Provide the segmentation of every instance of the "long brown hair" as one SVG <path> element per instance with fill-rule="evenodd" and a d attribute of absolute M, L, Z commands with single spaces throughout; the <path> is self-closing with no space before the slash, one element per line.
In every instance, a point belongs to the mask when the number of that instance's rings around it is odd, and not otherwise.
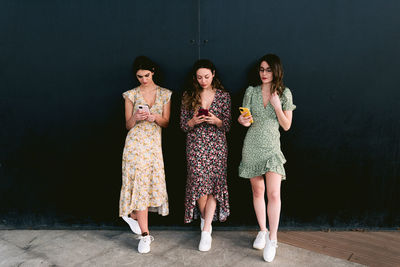
<path fill-rule="evenodd" d="M 285 86 L 283 82 L 283 78 L 284 74 L 283 67 L 280 59 L 277 55 L 273 54 L 267 54 L 260 58 L 255 66 L 254 73 L 254 79 L 252 83 L 254 83 L 251 85 L 261 85 L 262 83 L 261 79 L 260 78 L 260 66 L 263 61 L 267 62 L 272 71 L 273 75 L 273 81 L 272 79 L 271 89 L 270 93 L 272 94 L 276 91 L 280 97 L 281 96 L 285 88 Z"/>
<path fill-rule="evenodd" d="M 191 73 L 191 83 L 187 91 L 184 92 L 183 96 L 182 103 L 184 107 L 189 110 L 196 110 L 201 105 L 201 101 L 200 94 L 203 89 L 200 85 L 197 80 L 197 70 L 201 68 L 205 68 L 210 70 L 212 74 L 214 74 L 213 80 L 211 86 L 214 88 L 219 89 L 225 91 L 225 89 L 219 79 L 217 75 L 216 68 L 214 64 L 210 60 L 204 59 L 200 59 L 194 63 Z"/>

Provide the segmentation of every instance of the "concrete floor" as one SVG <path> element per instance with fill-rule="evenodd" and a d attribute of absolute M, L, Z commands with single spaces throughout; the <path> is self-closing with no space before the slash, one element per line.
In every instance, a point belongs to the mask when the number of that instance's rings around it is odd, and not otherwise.
<path fill-rule="evenodd" d="M 155 238 L 149 254 L 142 255 L 137 252 L 138 239 L 130 231 L 110 230 L 0 230 L 0 266 L 209 266 L 319 266 L 362 266 L 345 260 L 316 253 L 282 243 L 278 244 L 277 254 L 273 263 L 267 263 L 262 258 L 262 252 L 252 248 L 252 243 L 257 233 L 253 231 L 218 231 L 216 228 L 212 235 L 213 239 L 212 248 L 210 252 L 201 252 L 197 250 L 200 237 L 200 231 L 188 230 L 181 231 L 169 230 L 158 230 L 151 233 Z"/>

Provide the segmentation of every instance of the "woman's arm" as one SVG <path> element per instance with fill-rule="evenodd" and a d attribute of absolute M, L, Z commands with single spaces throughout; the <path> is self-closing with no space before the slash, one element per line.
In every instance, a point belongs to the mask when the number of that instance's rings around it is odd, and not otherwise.
<path fill-rule="evenodd" d="M 277 116 L 280 126 L 286 131 L 287 131 L 290 129 L 292 121 L 292 116 L 293 112 L 290 110 L 284 111 L 280 108 L 279 110 L 275 109 L 275 112 Z"/>
<path fill-rule="evenodd" d="M 195 126 L 205 121 L 206 120 L 206 116 L 205 115 L 197 116 L 197 111 L 192 114 L 194 114 L 192 118 L 191 116 L 191 112 L 185 108 L 183 104 L 182 103 L 181 109 L 180 122 L 180 126 L 181 128 L 184 132 L 188 132 L 194 129 Z"/>
<path fill-rule="evenodd" d="M 143 120 L 147 119 L 148 115 L 142 112 L 136 111 L 133 114 L 133 104 L 131 100 L 127 98 L 125 98 L 125 112 L 126 126 L 127 130 L 128 130 L 132 129 L 135 125 L 137 121 Z"/>
<path fill-rule="evenodd" d="M 242 106 L 243 107 L 249 108 L 249 110 L 251 110 L 250 107 L 251 105 L 251 97 L 253 89 L 252 85 L 251 87 L 250 85 L 246 90 L 245 94 L 243 99 Z M 244 113 L 246 114 L 241 114 L 238 118 L 238 122 L 242 125 L 246 127 L 250 127 L 251 126 L 251 122 L 249 122 L 253 119 L 251 115 L 247 117 L 244 116 L 248 113 Z"/>
<path fill-rule="evenodd" d="M 229 93 L 225 93 L 223 99 L 224 102 L 222 116 L 222 126 L 217 126 L 223 130 L 223 131 L 227 132 L 230 130 L 231 120 L 231 99 Z"/>
<path fill-rule="evenodd" d="M 212 124 L 216 126 L 221 130 L 227 132 L 228 132 L 230 128 L 231 116 L 231 101 L 229 93 L 223 93 L 223 94 L 220 99 L 221 103 L 221 118 L 219 118 L 212 113 L 210 112 L 209 111 L 209 115 L 205 117 L 205 121 L 209 124 Z"/>
<path fill-rule="evenodd" d="M 170 111 L 171 101 L 169 101 L 163 106 L 163 110 L 162 114 L 152 114 L 148 116 L 148 120 L 152 122 L 153 121 L 163 128 L 166 128 L 169 124 L 170 115 Z"/>
<path fill-rule="evenodd" d="M 136 121 L 133 115 L 133 103 L 127 98 L 125 98 L 125 112 L 126 126 L 127 130 L 129 130 L 134 127 L 134 126 L 136 123 Z"/>
<path fill-rule="evenodd" d="M 290 129 L 292 121 L 292 110 L 287 110 L 283 111 L 282 108 L 281 102 L 277 93 L 273 93 L 270 99 L 270 102 L 274 109 L 277 116 L 278 121 L 281 127 L 286 131 L 288 131 Z"/>
<path fill-rule="evenodd" d="M 191 119 L 190 113 L 184 106 L 182 102 L 181 106 L 180 121 L 180 125 L 181 129 L 185 132 L 187 132 L 193 129 L 194 125 L 189 126 L 188 123 Z"/>

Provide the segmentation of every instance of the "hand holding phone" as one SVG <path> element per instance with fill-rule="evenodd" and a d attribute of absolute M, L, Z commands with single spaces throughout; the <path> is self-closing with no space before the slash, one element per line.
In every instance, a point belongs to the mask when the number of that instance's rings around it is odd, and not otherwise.
<path fill-rule="evenodd" d="M 149 115 L 150 113 L 150 111 L 148 105 L 138 105 L 138 110 L 145 113 L 145 114 Z"/>
<path fill-rule="evenodd" d="M 203 116 L 201 115 L 208 116 L 209 114 L 208 109 L 206 109 L 200 108 L 198 111 L 197 116 Z"/>
<path fill-rule="evenodd" d="M 252 116 L 250 110 L 248 108 L 244 107 L 239 107 L 239 109 L 242 116 L 243 114 L 243 117 L 248 117 Z M 254 122 L 252 118 L 250 121 L 250 123 L 253 123 Z"/>

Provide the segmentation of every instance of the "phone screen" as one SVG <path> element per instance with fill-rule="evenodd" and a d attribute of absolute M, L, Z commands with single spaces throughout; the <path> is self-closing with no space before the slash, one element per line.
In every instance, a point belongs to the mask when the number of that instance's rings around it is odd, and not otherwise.
<path fill-rule="evenodd" d="M 202 116 L 203 115 L 208 116 L 208 110 L 206 109 L 200 108 L 198 111 L 198 115 L 196 116 Z"/>

